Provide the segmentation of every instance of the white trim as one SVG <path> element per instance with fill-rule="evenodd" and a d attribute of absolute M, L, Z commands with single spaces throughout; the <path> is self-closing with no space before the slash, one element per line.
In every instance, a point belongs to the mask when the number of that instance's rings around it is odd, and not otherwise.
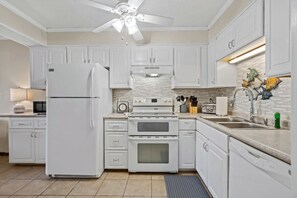
<path fill-rule="evenodd" d="M 0 40 L 8 40 L 8 39 L 0 35 Z"/>
<path fill-rule="evenodd" d="M 208 26 L 208 30 L 214 26 L 215 24 L 219 19 L 227 10 L 231 5 L 232 4 L 234 0 L 228 0 L 220 10 L 211 21 Z"/>
<path fill-rule="evenodd" d="M 29 16 L 27 15 L 23 12 L 11 4 L 12 3 L 7 2 L 7 0 L 0 0 L 0 4 L 2 5 L 17 15 L 21 17 L 33 25 L 42 30 L 46 32 L 47 28 L 42 25 Z"/>
<path fill-rule="evenodd" d="M 167 31 L 206 31 L 208 30 L 207 27 L 139 27 L 140 31 L 154 31 L 158 32 Z M 47 28 L 47 32 L 53 33 L 56 32 L 91 32 L 96 28 Z M 112 28 L 108 28 L 110 29 L 105 30 L 105 32 L 117 32 Z"/>
<path fill-rule="evenodd" d="M 8 30 L 13 32 L 26 39 L 29 40 L 30 43 L 35 43 L 37 45 L 41 45 L 46 46 L 47 44 L 48 43 L 44 43 L 36 40 L 16 30 L 15 29 L 8 26 L 4 24 L 0 23 L 0 26 L 2 26 L 8 29 Z M 13 38 L 9 38 L 7 39 L 14 40 L 14 38 Z"/>

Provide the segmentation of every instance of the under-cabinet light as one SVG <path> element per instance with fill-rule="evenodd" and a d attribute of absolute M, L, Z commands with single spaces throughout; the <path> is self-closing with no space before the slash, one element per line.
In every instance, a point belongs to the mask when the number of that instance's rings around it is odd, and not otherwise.
<path fill-rule="evenodd" d="M 252 50 L 237 57 L 229 61 L 229 63 L 234 64 L 235 64 L 242 61 L 257 55 L 261 53 L 265 52 L 265 45 L 263 45 L 259 47 Z"/>

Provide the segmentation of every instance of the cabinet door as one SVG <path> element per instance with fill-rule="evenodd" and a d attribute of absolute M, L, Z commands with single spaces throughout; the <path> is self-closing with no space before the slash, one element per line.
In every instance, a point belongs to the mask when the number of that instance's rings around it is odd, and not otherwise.
<path fill-rule="evenodd" d="M 200 77 L 201 67 L 201 48 L 196 46 L 194 47 L 179 47 L 175 48 L 175 54 L 174 75 L 174 79 L 173 83 L 174 83 L 173 87 L 181 87 L 185 88 L 194 87 L 199 87 L 200 85 L 200 81 L 201 75 Z"/>
<path fill-rule="evenodd" d="M 179 168 L 182 169 L 195 169 L 195 133 L 197 132 L 185 131 L 181 131 L 183 132 L 179 132 Z"/>
<path fill-rule="evenodd" d="M 263 0 L 258 0 L 248 8 L 243 14 L 239 16 L 235 23 L 235 42 L 232 43 L 232 47 L 236 48 L 232 50 L 234 50 L 238 49 L 256 40 L 264 35 L 264 19 L 263 14 L 264 16 Z"/>
<path fill-rule="evenodd" d="M 207 174 L 208 169 L 207 164 L 207 153 L 204 147 L 207 142 L 207 138 L 203 136 L 203 135 L 198 132 L 196 132 L 196 170 L 206 185 L 207 185 L 208 181 Z"/>
<path fill-rule="evenodd" d="M 152 50 L 152 61 L 153 65 L 164 66 L 172 66 L 174 61 L 173 60 L 173 47 L 154 47 Z"/>
<path fill-rule="evenodd" d="M 215 87 L 216 83 L 216 54 L 215 56 L 216 50 L 216 42 L 214 39 L 213 41 L 209 43 L 208 48 L 208 68 L 207 66 L 208 74 L 207 83 L 208 87 Z"/>
<path fill-rule="evenodd" d="M 228 157 L 227 153 L 226 153 L 209 141 L 206 146 L 206 150 L 208 153 L 207 163 L 208 165 L 208 172 L 207 170 L 208 181 L 207 185 L 209 190 L 213 196 L 215 198 L 227 198 L 228 186 Z"/>
<path fill-rule="evenodd" d="M 46 130 L 35 130 L 34 134 L 35 144 L 35 162 L 38 163 L 45 163 L 46 161 Z"/>
<path fill-rule="evenodd" d="M 110 50 L 110 88 L 131 88 L 130 77 L 130 67 L 128 59 L 129 51 L 125 48 L 114 48 Z"/>
<path fill-rule="evenodd" d="M 9 129 L 9 162 L 12 163 L 33 163 L 35 162 L 34 143 L 34 130 L 32 129 Z"/>
<path fill-rule="evenodd" d="M 79 46 L 70 46 L 68 47 L 67 48 L 67 59 L 68 63 L 86 63 L 90 62 L 87 55 L 87 47 Z"/>
<path fill-rule="evenodd" d="M 109 49 L 105 47 L 99 47 L 93 46 L 95 47 L 88 47 L 88 53 L 89 59 L 91 63 L 98 63 L 105 67 L 109 67 Z"/>
<path fill-rule="evenodd" d="M 152 54 L 151 47 L 135 47 L 131 48 L 131 65 L 151 65 L 153 60 L 152 58 Z"/>
<path fill-rule="evenodd" d="M 265 27 L 266 49 L 266 67 L 265 76 L 282 76 L 287 75 L 291 73 L 291 29 L 290 4 L 291 0 L 265 0 Z"/>
<path fill-rule="evenodd" d="M 232 52 L 232 48 L 236 45 L 232 45 L 232 43 L 235 44 L 235 38 L 234 25 L 232 24 L 226 29 L 217 37 L 216 42 L 216 60 L 219 60 L 228 55 Z"/>
<path fill-rule="evenodd" d="M 30 62 L 31 60 L 30 74 L 31 88 L 38 89 L 45 89 L 46 87 L 46 79 L 47 59 L 47 49 L 43 47 L 33 47 L 31 48 L 30 49 Z"/>
<path fill-rule="evenodd" d="M 48 62 L 49 64 L 53 64 L 57 63 L 58 64 L 62 64 L 67 62 L 66 59 L 66 47 L 49 47 L 48 50 Z"/>

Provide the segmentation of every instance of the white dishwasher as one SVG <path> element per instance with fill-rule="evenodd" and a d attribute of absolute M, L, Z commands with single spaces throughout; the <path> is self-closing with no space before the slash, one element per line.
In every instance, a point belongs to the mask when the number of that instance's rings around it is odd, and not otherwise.
<path fill-rule="evenodd" d="M 229 182 L 229 198 L 291 198 L 291 166 L 283 162 L 249 146 L 237 140 L 230 138 L 230 159 Z"/>

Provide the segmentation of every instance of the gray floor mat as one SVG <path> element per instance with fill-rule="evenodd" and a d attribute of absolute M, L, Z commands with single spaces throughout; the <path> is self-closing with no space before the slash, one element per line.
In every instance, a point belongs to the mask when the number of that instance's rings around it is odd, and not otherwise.
<path fill-rule="evenodd" d="M 167 191 L 168 198 L 210 198 L 210 197 L 207 191 L 197 176 L 193 176 L 173 175 L 166 175 L 165 178 L 166 187 Z"/>

